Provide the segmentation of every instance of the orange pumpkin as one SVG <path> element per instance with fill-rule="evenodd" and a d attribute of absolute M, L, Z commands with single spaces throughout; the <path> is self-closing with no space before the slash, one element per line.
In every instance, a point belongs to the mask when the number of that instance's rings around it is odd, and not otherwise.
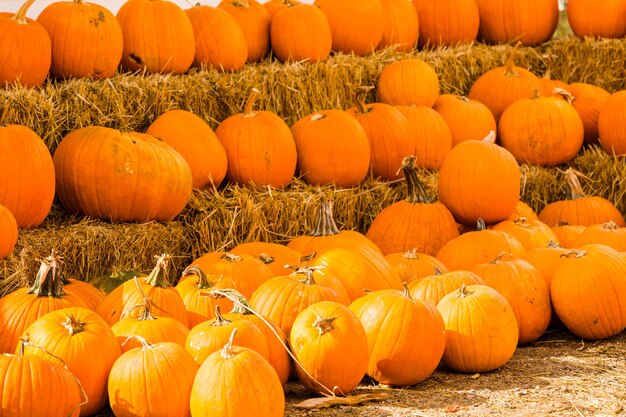
<path fill-rule="evenodd" d="M 569 0 L 567 4 L 567 18 L 570 26 L 574 34 L 581 38 L 587 37 L 610 38 L 622 38 L 626 33 L 626 26 L 623 24 L 626 19 L 626 3 L 622 0 L 606 0 L 599 4 L 593 0 Z"/>
<path fill-rule="evenodd" d="M 584 144 L 593 144 L 599 142 L 598 121 L 600 112 L 602 108 L 611 95 L 608 91 L 600 87 L 584 83 L 572 83 L 567 88 L 574 98 L 572 105 L 581 118 L 584 128 Z"/>
<path fill-rule="evenodd" d="M 72 278 L 67 278 L 62 275 L 63 287 L 66 294 L 71 294 L 81 299 L 86 304 L 88 308 L 95 311 L 104 300 L 106 297 L 105 293 L 90 283 Z"/>
<path fill-rule="evenodd" d="M 558 238 L 549 226 L 539 220 L 534 220 L 523 217 L 519 217 L 515 219 L 503 221 L 493 226 L 491 230 L 500 230 L 509 234 L 518 240 L 523 245 L 525 252 L 532 249 L 547 246 L 549 242 L 559 243 Z"/>
<path fill-rule="evenodd" d="M 14 215 L 4 206 L 0 204 L 0 259 L 3 259 L 12 253 L 18 238 L 18 227 Z"/>
<path fill-rule="evenodd" d="M 598 119 L 598 128 L 600 145 L 608 154 L 622 155 L 626 154 L 626 142 L 625 138 L 626 130 L 624 123 L 626 120 L 626 111 L 623 110 L 626 103 L 626 89 L 615 93 L 610 96 L 602 107 Z"/>
<path fill-rule="evenodd" d="M 259 258 L 263 263 L 267 265 L 275 276 L 284 275 L 289 275 L 293 270 L 287 266 L 294 265 L 299 265 L 303 254 L 296 250 L 282 244 L 266 242 L 247 242 L 236 246 L 229 252 L 236 255 L 240 255 L 244 254 Z"/>
<path fill-rule="evenodd" d="M 581 225 L 570 225 L 566 222 L 562 222 L 551 228 L 557 237 L 561 246 L 568 249 L 575 249 L 575 243 L 579 236 L 583 233 L 587 226 Z"/>
<path fill-rule="evenodd" d="M 257 62 L 264 58 L 269 51 L 270 47 L 270 16 L 266 9 L 257 0 L 222 0 L 217 7 L 222 9 L 231 15 L 237 21 L 243 32 L 247 47 L 247 63 Z"/>
<path fill-rule="evenodd" d="M 460 270 L 448 272 L 443 272 L 437 269 L 434 273 L 418 281 L 409 284 L 408 289 L 410 296 L 414 299 L 421 300 L 430 304 L 436 306 L 443 297 L 457 290 L 463 285 L 485 285 L 484 279 L 474 273 L 467 270 Z"/>
<path fill-rule="evenodd" d="M 383 11 L 383 35 L 376 49 L 382 50 L 388 47 L 393 47 L 395 52 L 410 52 L 415 48 L 419 35 L 419 24 L 417 12 L 411 3 L 405 0 L 381 0 Z"/>
<path fill-rule="evenodd" d="M 438 76 L 433 67 L 424 61 L 418 58 L 411 58 L 396 61 L 384 67 L 380 74 L 377 84 L 377 92 L 379 101 L 383 103 L 394 105 L 424 105 L 432 108 L 438 97 L 440 88 Z"/>
<path fill-rule="evenodd" d="M 546 246 L 532 249 L 523 254 L 521 258 L 534 266 L 541 274 L 549 289 L 551 286 L 551 282 L 562 255 L 563 255 L 571 251 L 570 250 L 555 243 L 551 242 Z"/>
<path fill-rule="evenodd" d="M 514 220 L 519 218 L 524 217 L 529 220 L 538 220 L 538 216 L 534 210 L 526 203 L 521 200 L 519 200 L 516 205 L 515 211 L 513 213 L 507 220 Z"/>
<path fill-rule="evenodd" d="M 549 66 L 543 76 L 540 79 L 539 77 L 540 85 L 539 95 L 543 97 L 554 96 L 561 97 L 564 90 L 568 91 L 569 87 L 568 84 L 560 80 L 554 79 L 551 78 L 551 72 Z M 567 100 L 571 103 L 572 105 L 571 100 Z"/>
<path fill-rule="evenodd" d="M 218 304 L 226 311 L 232 307 L 232 303 L 228 300 L 224 299 L 218 299 L 205 295 L 210 291 L 217 288 L 229 288 L 233 285 L 231 281 L 221 276 L 213 275 L 208 275 L 199 267 L 193 265 L 186 268 L 182 274 L 183 279 L 181 278 L 175 288 L 179 292 L 188 312 L 189 318 L 189 328 L 193 328 L 198 324 L 214 317 L 215 308 Z"/>
<path fill-rule="evenodd" d="M 394 253 L 387 254 L 385 258 L 390 264 L 403 283 L 409 284 L 414 281 L 418 281 L 433 274 L 437 270 L 444 272 L 448 272 L 447 268 L 443 263 L 433 256 L 417 252 L 414 247 L 406 252 Z"/>
<path fill-rule="evenodd" d="M 426 0 L 413 0 L 413 5 L 418 13 L 420 38 L 419 36 L 420 46 L 424 46 L 435 47 L 447 45 L 452 46 L 462 43 L 468 43 L 474 41 L 478 33 L 480 21 L 478 7 L 475 0 L 454 0 L 450 1 Z"/>
<path fill-rule="evenodd" d="M 284 10 L 286 8 L 301 4 L 302 2 L 295 0 L 269 0 L 262 3 L 270 15 L 270 19 L 273 19 L 273 16 L 280 11 Z"/>
<path fill-rule="evenodd" d="M 612 220 L 606 223 L 587 226 L 577 239 L 573 243 L 573 247 L 581 247 L 590 244 L 600 244 L 608 246 L 620 252 L 626 251 L 626 228 L 617 226 Z"/>
<path fill-rule="evenodd" d="M 496 121 L 491 111 L 487 106 L 480 102 L 463 96 L 448 94 L 444 94 L 439 96 L 433 107 L 443 118 L 446 122 L 450 130 L 453 147 L 462 142 L 468 140 L 481 140 L 485 137 L 492 131 L 496 131 Z"/>

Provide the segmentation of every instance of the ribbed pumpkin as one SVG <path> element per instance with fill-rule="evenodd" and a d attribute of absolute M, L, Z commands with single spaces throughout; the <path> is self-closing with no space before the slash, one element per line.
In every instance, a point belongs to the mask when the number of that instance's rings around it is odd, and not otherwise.
<path fill-rule="evenodd" d="M 398 52 L 410 52 L 415 48 L 419 35 L 419 23 L 417 13 L 411 2 L 404 0 L 381 0 L 383 11 L 383 35 L 381 40 L 378 45 L 377 49 L 381 50 L 391 46 Z"/>
<path fill-rule="evenodd" d="M 122 68 L 128 71 L 147 71 L 153 73 L 166 73 L 181 74 L 187 71 L 193 62 L 195 53 L 195 39 L 191 22 L 183 10 L 173 2 L 160 0 L 128 0 L 120 8 L 116 16 L 122 28 L 124 43 L 123 53 L 121 62 Z"/>
<path fill-rule="evenodd" d="M 377 84 L 377 91 L 379 102 L 395 105 L 424 105 L 432 108 L 438 97 L 440 88 L 438 76 L 433 67 L 424 61 L 418 58 L 412 58 L 408 59 L 402 59 L 391 63 L 384 67 L 380 74 Z"/>
<path fill-rule="evenodd" d="M 266 265 L 267 265 L 275 276 L 284 275 L 288 275 L 294 271 L 286 266 L 291 265 L 299 265 L 301 259 L 303 254 L 296 250 L 282 244 L 266 242 L 249 242 L 239 244 L 229 252 L 236 255 L 246 254 L 260 259 Z"/>
<path fill-rule="evenodd" d="M 474 267 L 472 271 L 482 278 L 488 286 L 492 287 L 507 300 L 514 312 L 518 326 L 518 344 L 528 344 L 540 338 L 547 329 L 551 319 L 550 289 L 541 273 L 532 265 L 526 261 L 518 259 L 504 261 L 499 257 L 491 262 Z"/>
<path fill-rule="evenodd" d="M 480 21 L 479 20 L 479 11 L 475 0 L 454 0 L 450 1 L 426 0 L 413 0 L 413 4 L 418 14 L 420 38 L 419 36 L 420 46 L 424 46 L 435 47 L 447 45 L 451 46 L 461 43 L 468 43 L 474 41 L 478 33 Z"/>
<path fill-rule="evenodd" d="M 89 416 L 98 413 L 107 403 L 107 381 L 110 370 L 114 363 L 121 354 L 120 347 L 115 336 L 106 322 L 96 313 L 85 308 L 71 307 L 54 311 L 43 315 L 29 326 L 24 333 L 24 337 L 29 341 L 22 348 L 18 348 L 18 353 L 21 349 L 25 355 L 35 355 L 54 362 L 61 366 L 67 366 L 68 370 L 79 380 L 89 401 L 81 407 L 81 415 Z"/>
<path fill-rule="evenodd" d="M 433 107 L 443 118 L 448 125 L 451 136 L 453 147 L 462 142 L 468 140 L 481 140 L 497 128 L 495 118 L 487 106 L 480 102 L 463 96 L 448 94 L 444 94 L 439 96 Z"/>
<path fill-rule="evenodd" d="M 626 26 L 623 24 L 626 19 L 626 3 L 622 0 L 605 0 L 601 3 L 591 0 L 569 0 L 567 4 L 567 18 L 570 26 L 574 34 L 581 38 L 588 37 L 617 38 L 622 38 L 626 33 Z"/>
<path fill-rule="evenodd" d="M 484 280 L 474 273 L 466 270 L 460 270 L 448 272 L 443 272 L 437 269 L 434 273 L 418 281 L 409 284 L 408 289 L 410 295 L 413 299 L 422 301 L 430 304 L 436 306 L 442 298 L 454 291 L 458 290 L 463 285 L 485 285 Z"/>
<path fill-rule="evenodd" d="M 353 53 L 360 56 L 364 56 L 373 52 L 382 39 L 384 28 L 384 22 L 382 18 L 384 11 L 381 0 L 336 0 L 328 1 L 316 0 L 314 4 L 325 14 L 331 30 L 332 38 L 332 51 L 341 52 L 348 54 Z"/>
<path fill-rule="evenodd" d="M 495 135 L 490 135 L 482 141 L 465 141 L 454 147 L 446 157 L 440 169 L 438 180 L 438 191 L 439 199 L 452 213 L 457 221 L 464 224 L 475 224 L 479 217 L 489 224 L 507 219 L 513 212 L 520 196 L 520 168 L 513 155 L 507 150 L 495 144 Z"/>
<path fill-rule="evenodd" d="M 34 281 L 33 287 L 27 288 L 22 288 L 12 292 L 0 299 L 0 322 L 4 324 L 0 328 L 0 353 L 13 353 L 18 345 L 18 341 L 28 326 L 40 317 L 49 312 L 68 307 L 89 307 L 79 298 L 70 294 L 63 294 L 62 280 L 57 271 L 59 259 L 53 254 L 43 259 Z"/>
<path fill-rule="evenodd" d="M 306 116 L 297 121 L 291 128 L 297 151 L 297 166 L 302 179 L 307 183 L 313 185 L 322 185 L 334 184 L 339 187 L 346 188 L 358 186 L 365 178 L 369 170 L 371 157 L 370 144 L 366 132 L 356 119 L 344 111 L 340 110 L 322 110 Z"/>
<path fill-rule="evenodd" d="M 3 259 L 12 253 L 18 238 L 18 227 L 14 215 L 4 206 L 0 204 L 0 259 Z"/>
<path fill-rule="evenodd" d="M 291 275 L 275 277 L 265 282 L 255 291 L 250 299 L 250 304 L 254 310 L 279 327 L 285 334 L 289 334 L 292 326 L 298 314 L 307 307 L 319 301 L 334 301 L 347 306 L 350 302 L 347 292 L 342 283 L 330 271 L 326 271 L 322 268 L 308 267 L 302 267 L 294 271 Z"/>
<path fill-rule="evenodd" d="M 581 247 L 590 244 L 600 244 L 608 246 L 619 252 L 623 252 L 626 251 L 626 228 L 617 226 L 612 220 L 606 223 L 587 226 L 577 239 L 573 243 L 573 247 Z"/>
<path fill-rule="evenodd" d="M 409 155 L 414 155 L 416 159 L 416 165 L 431 170 L 436 170 L 440 169 L 443 161 L 452 148 L 452 138 L 450 130 L 445 120 L 438 112 L 427 106 L 421 106 L 409 105 L 407 106 L 396 106 L 408 121 L 409 127 L 409 143 L 413 146 L 413 151 L 405 156 Z"/>
<path fill-rule="evenodd" d="M 37 19 L 46 29 L 50 35 L 52 50 L 51 74 L 59 78 L 86 77 L 106 78 L 113 76 L 121 61 L 124 43 L 120 24 L 114 15 L 106 8 L 98 4 L 88 3 L 83 0 L 53 2 L 42 10 Z"/>
<path fill-rule="evenodd" d="M 626 128 L 624 124 L 626 121 L 626 112 L 623 107 L 626 106 L 626 90 L 622 90 L 611 95 L 604 104 L 600 112 L 598 120 L 598 128 L 600 144 L 605 151 L 610 154 L 621 155 L 626 154 Z"/>
<path fill-rule="evenodd" d="M 76 130 L 65 136 L 57 148 L 53 157 L 58 197 L 65 209 L 71 213 L 78 213 L 110 221 L 138 221 L 159 220 L 170 221 L 180 213 L 191 196 L 192 186 L 192 176 L 189 166 L 182 156 L 168 144 L 149 135 L 131 132 L 126 134 L 111 128 L 93 126 Z"/>
<path fill-rule="evenodd" d="M 80 409 L 85 400 L 75 377 L 64 367 L 45 358 L 37 356 L 28 356 L 8 354 L 1 354 L 0 359 L 0 411 L 7 416 L 70 417 L 79 417 Z"/>
<path fill-rule="evenodd" d="M 0 87 L 16 82 L 28 87 L 40 86 L 45 80 L 51 67 L 51 44 L 49 35 L 43 26 L 32 19 L 26 17 L 27 11 L 35 0 L 26 0 L 15 14 L 0 12 L 0 70 Z"/>
<path fill-rule="evenodd" d="M 550 39 L 557 28 L 559 17 L 559 7 L 558 0 L 528 0 L 521 2 L 513 2 L 505 0 L 476 0 L 480 16 L 480 22 L 479 37 L 489 43 L 505 43 L 518 40 L 524 45 L 537 45 Z"/>
<path fill-rule="evenodd" d="M 353 302 L 349 307 L 363 325 L 367 336 L 369 356 L 368 375 L 380 383 L 389 385 L 402 386 L 414 385 L 426 379 L 437 367 L 443 354 L 446 339 L 443 319 L 436 307 L 410 297 L 406 287 L 404 291 L 388 290 L 372 292 Z"/>
<path fill-rule="evenodd" d="M 175 288 L 179 293 L 187 310 L 189 318 L 189 329 L 200 323 L 214 318 L 215 307 L 218 305 L 225 311 L 232 308 L 232 302 L 224 298 L 216 299 L 205 294 L 216 288 L 228 288 L 232 286 L 232 282 L 228 279 L 222 279 L 222 276 L 214 275 L 208 275 L 200 268 L 196 266 L 189 266 L 183 271 L 182 276 L 186 278 L 179 281 Z"/>
<path fill-rule="evenodd" d="M 441 248 L 436 257 L 448 267 L 451 271 L 458 270 L 469 270 L 477 265 L 489 262 L 502 252 L 509 254 L 514 257 L 520 257 L 525 251 L 524 246 L 514 237 L 503 231 L 486 229 L 483 221 L 479 219 L 477 230 L 465 233 L 454 239 L 449 242 Z"/>
<path fill-rule="evenodd" d="M 519 42 L 511 51 L 505 65 L 487 71 L 476 80 L 470 89 L 468 96 L 469 98 L 483 103 L 490 109 L 497 123 L 507 107 L 518 99 L 527 98 L 531 98 L 536 91 L 541 87 L 540 82 L 538 77 L 528 70 L 515 65 L 515 55 L 519 46 Z"/>
<path fill-rule="evenodd" d="M 414 153 L 415 149 L 409 136 L 409 124 L 403 113 L 393 106 L 383 103 L 375 103 L 365 104 L 364 97 L 367 89 L 359 89 L 355 95 L 356 106 L 347 110 L 348 113 L 354 116 L 364 129 L 369 140 L 371 153 L 371 176 L 386 181 L 396 180 L 399 176 L 399 168 L 402 164 L 402 159 L 406 156 Z"/>
<path fill-rule="evenodd" d="M 55 170 L 49 149 L 39 136 L 29 128 L 21 125 L 6 125 L 0 124 L 0 203 L 10 210 L 20 228 L 40 226 L 50 211 L 55 193 Z"/>
<path fill-rule="evenodd" d="M 387 254 L 385 258 L 390 264 L 403 283 L 409 284 L 414 281 L 418 281 L 433 274 L 437 270 L 444 272 L 448 272 L 447 268 L 443 263 L 433 256 L 423 253 L 419 253 L 413 248 L 405 252 Z"/>
<path fill-rule="evenodd" d="M 103 302 L 106 297 L 105 293 L 90 283 L 72 278 L 68 278 L 62 275 L 64 293 L 71 294 L 81 299 L 86 304 L 88 308 L 95 311 L 99 305 Z"/>
<path fill-rule="evenodd" d="M 606 338 L 622 332 L 626 325 L 626 259 L 613 249 L 604 245 L 586 245 L 567 254 L 556 269 L 551 285 L 551 295 L 554 308 L 559 318 L 568 329 L 578 337 L 593 340 Z"/>
<path fill-rule="evenodd" d="M 223 347 L 209 356 L 198 371 L 191 390 L 190 408 L 192 417 L 223 417 L 256 415 L 266 417 L 284 417 L 285 398 L 282 386 L 274 370 L 262 356 L 253 350 L 239 346 L 239 339 L 234 330 L 231 337 Z"/>
<path fill-rule="evenodd" d="M 583 123 L 584 129 L 584 144 L 591 144 L 598 143 L 599 134 L 598 129 L 598 120 L 600 112 L 606 101 L 610 98 L 611 94 L 604 89 L 590 84 L 582 83 L 572 83 L 567 88 L 574 98 L 572 105 L 578 113 Z"/>
<path fill-rule="evenodd" d="M 558 238 L 560 245 L 564 248 L 571 249 L 575 249 L 575 242 L 588 226 L 580 225 L 570 225 L 566 222 L 562 222 L 551 228 Z"/>
<path fill-rule="evenodd" d="M 162 140 L 171 146 L 182 155 L 188 164 L 193 178 L 193 188 L 205 189 L 211 187 L 218 187 L 227 174 L 227 158 L 223 145 L 210 127 L 203 119 L 191 112 L 185 110 L 175 109 L 161 114 L 148 128 L 146 133 Z"/>
<path fill-rule="evenodd" d="M 533 265 L 541 274 L 549 289 L 551 286 L 552 278 L 561 258 L 563 257 L 560 256 L 571 251 L 567 248 L 561 247 L 558 243 L 551 242 L 546 246 L 532 249 L 523 254 L 520 258 Z"/>
<path fill-rule="evenodd" d="M 135 348 L 122 354 L 111 369 L 108 381 L 108 390 L 111 408 L 115 416 L 122 417 L 127 417 L 151 415 L 174 416 L 188 416 L 190 412 L 190 394 L 198 367 L 183 347 L 171 342 L 164 342 L 152 344 L 140 339 L 142 343 L 142 348 Z"/>
<path fill-rule="evenodd" d="M 328 58 L 332 45 L 331 30 L 325 15 L 315 6 L 308 4 L 299 4 L 285 8 L 274 15 L 271 21 L 271 46 L 274 54 L 280 61 L 296 61 L 317 62 Z"/>
<path fill-rule="evenodd" d="M 273 112 L 260 110 L 254 111 L 253 106 L 259 93 L 258 89 L 253 89 L 246 102 L 244 112 L 229 117 L 221 122 L 215 132 L 225 148 L 228 161 L 228 179 L 240 185 L 270 186 L 279 188 L 288 184 L 294 176 L 297 159 L 296 147 L 293 136 L 287 124 Z"/>
<path fill-rule="evenodd" d="M 583 144 L 584 128 L 580 116 L 569 102 L 559 97 L 540 97 L 536 95 L 532 98 L 520 99 L 511 104 L 503 113 L 498 124 L 498 132 L 501 144 L 513 154 L 519 163 L 528 163 L 543 166 L 553 166 L 569 162 L 578 152 Z"/>
<path fill-rule="evenodd" d="M 491 230 L 500 230 L 509 234 L 518 240 L 523 245 L 525 252 L 532 249 L 547 246 L 549 242 L 559 243 L 558 238 L 549 226 L 539 220 L 535 220 L 524 217 L 519 217 L 515 219 L 503 221 L 493 226 Z"/>
<path fill-rule="evenodd" d="M 514 354 L 518 341 L 518 328 L 515 315 L 511 307 L 504 297 L 493 288 L 483 285 L 463 285 L 458 290 L 447 295 L 439 303 L 437 307 L 444 320 L 446 332 L 446 344 L 442 361 L 449 367 L 457 371 L 469 373 L 475 373 L 492 371 L 504 365 Z"/>
<path fill-rule="evenodd" d="M 408 250 L 414 248 L 419 252 L 434 255 L 449 241 L 458 236 L 459 232 L 454 218 L 450 212 L 441 202 L 432 200 L 419 180 L 415 167 L 416 157 L 404 157 L 402 165 L 407 186 L 406 198 L 386 207 L 375 217 L 368 230 L 366 236 L 378 246 L 384 255 Z"/>
<path fill-rule="evenodd" d="M 538 216 L 534 210 L 526 203 L 521 200 L 519 200 L 516 205 L 515 211 L 513 213 L 507 220 L 515 220 L 521 217 L 524 217 L 529 220 L 538 220 Z"/>
<path fill-rule="evenodd" d="M 289 338 L 290 347 L 297 361 L 295 368 L 299 379 L 305 387 L 312 391 L 324 394 L 347 394 L 355 389 L 368 370 L 368 340 L 363 326 L 357 317 L 348 307 L 341 304 L 329 301 L 322 301 L 309 306 L 298 315 L 293 325 Z"/>
<path fill-rule="evenodd" d="M 270 18 L 269 14 L 262 4 L 255 0 L 222 0 L 217 6 L 230 14 L 237 22 L 241 28 L 246 42 L 247 50 L 247 63 L 257 62 L 264 58 L 270 49 Z"/>
<path fill-rule="evenodd" d="M 197 4 L 193 7 L 185 10 L 191 22 L 196 41 L 194 62 L 195 66 L 205 66 L 224 71 L 233 71 L 241 69 L 245 65 L 248 55 L 247 43 L 242 29 L 235 19 L 223 9 Z"/>
<path fill-rule="evenodd" d="M 565 223 L 569 225 L 579 225 L 588 226 L 594 224 L 599 224 L 611 221 L 615 222 L 619 227 L 625 227 L 626 223 L 622 215 L 612 202 L 602 197 L 598 196 L 587 196 L 583 190 L 578 178 L 580 173 L 569 167 L 565 173 L 565 181 L 567 185 L 567 195 L 565 200 L 561 200 L 548 204 L 539 214 L 539 219 L 545 223 L 552 227 Z"/>

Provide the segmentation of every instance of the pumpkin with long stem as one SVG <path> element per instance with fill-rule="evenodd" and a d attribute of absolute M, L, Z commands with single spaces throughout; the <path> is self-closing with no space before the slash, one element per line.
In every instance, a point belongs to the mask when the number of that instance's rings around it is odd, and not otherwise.
<path fill-rule="evenodd" d="M 204 293 L 214 288 L 229 288 L 233 286 L 228 279 L 223 276 L 206 274 L 200 267 L 193 265 L 188 267 L 183 271 L 182 275 L 186 279 L 181 279 L 175 288 L 179 292 L 188 312 L 189 318 L 189 329 L 200 323 L 214 318 L 216 304 L 225 310 L 232 308 L 232 303 L 225 299 L 216 299 L 204 296 Z"/>

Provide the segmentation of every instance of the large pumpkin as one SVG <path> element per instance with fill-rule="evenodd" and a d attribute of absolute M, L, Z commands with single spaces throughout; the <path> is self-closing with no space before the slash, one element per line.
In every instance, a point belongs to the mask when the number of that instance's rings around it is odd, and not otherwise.
<path fill-rule="evenodd" d="M 42 10 L 36 20 L 46 28 L 50 36 L 52 47 L 52 57 L 51 74 L 59 78 L 82 77 L 91 77 L 104 78 L 111 77 L 117 69 L 122 58 L 123 46 L 122 30 L 116 17 L 106 8 L 98 4 L 88 3 L 83 0 L 61 1 L 52 3 Z"/>
<path fill-rule="evenodd" d="M 128 71 L 147 71 L 153 73 L 166 73 L 183 74 L 193 63 L 195 52 L 195 39 L 191 22 L 183 10 L 173 2 L 161 0 L 128 0 L 122 6 L 116 15 L 122 29 L 124 44 L 123 53 L 121 62 L 122 68 Z"/>
<path fill-rule="evenodd" d="M 380 74 L 377 84 L 377 91 L 379 102 L 395 105 L 423 105 L 432 107 L 438 98 L 440 88 L 438 76 L 433 67 L 426 62 L 418 58 L 412 58 L 398 60 L 384 67 Z"/>
<path fill-rule="evenodd" d="M 15 246 L 18 236 L 18 227 L 14 215 L 4 206 L 0 205 L 0 260 L 11 254 Z"/>
<path fill-rule="evenodd" d="M 520 168 L 513 155 L 507 150 L 495 144 L 495 135 L 490 135 L 482 141 L 466 141 L 459 144 L 451 150 L 444 160 L 439 173 L 438 184 L 439 199 L 452 213 L 457 221 L 464 224 L 475 224 L 480 217 L 488 224 L 493 223 L 507 219 L 514 211 L 520 195 Z"/>
<path fill-rule="evenodd" d="M 44 220 L 50 211 L 55 193 L 55 170 L 50 152 L 47 146 L 37 134 L 27 127 L 19 125 L 6 125 L 0 124 L 0 203 L 12 212 L 19 227 L 38 227 Z"/>
<path fill-rule="evenodd" d="M 407 185 L 407 195 L 405 199 L 392 204 L 384 208 L 374 219 L 367 232 L 366 236 L 376 244 L 385 255 L 396 252 L 406 251 L 414 247 L 419 252 L 434 256 L 441 248 L 446 243 L 459 235 L 458 229 L 453 216 L 450 212 L 441 202 L 432 200 L 422 185 L 417 175 L 414 157 L 405 157 L 402 163 L 402 167 Z"/>
<path fill-rule="evenodd" d="M 410 52 L 415 48 L 419 35 L 419 23 L 417 13 L 411 2 L 404 0 L 381 0 L 383 11 L 383 35 L 378 45 L 377 49 L 384 49 L 388 47 L 393 47 L 395 52 Z"/>
<path fill-rule="evenodd" d="M 567 3 L 567 19 L 574 34 L 581 38 L 587 37 L 618 38 L 622 38 L 626 33 L 626 25 L 623 24 L 626 19 L 626 3 L 622 0 L 605 0 L 599 3 L 594 0 L 569 0 Z"/>
<path fill-rule="evenodd" d="M 222 0 L 217 6 L 230 14 L 237 22 L 242 29 L 247 48 L 247 63 L 259 62 L 270 50 L 270 16 L 266 9 L 256 0 Z"/>
<path fill-rule="evenodd" d="M 18 82 L 27 87 L 40 86 L 45 80 L 51 67 L 51 44 L 49 35 L 41 24 L 25 16 L 34 0 L 26 0 L 15 14 L 0 12 L 0 86 L 3 87 L 8 84 Z"/>
<path fill-rule="evenodd" d="M 598 129 L 601 147 L 609 154 L 622 155 L 626 154 L 626 127 L 623 126 L 626 121 L 626 111 L 623 109 L 626 104 L 626 89 L 615 93 L 610 96 L 601 109 L 598 120 Z"/>
<path fill-rule="evenodd" d="M 135 133 L 123 133 L 114 129 L 102 127 L 87 127 L 73 131 L 64 138 L 56 149 L 53 160 L 56 174 L 57 194 L 64 208 L 71 213 L 78 213 L 112 221 L 126 221 L 171 220 L 179 214 L 185 206 L 191 195 L 192 185 L 192 175 L 188 164 L 176 150 L 166 143 L 150 135 Z"/>
<path fill-rule="evenodd" d="M 449 94 L 444 94 L 439 96 L 433 107 L 443 118 L 446 122 L 449 128 L 451 135 L 453 147 L 463 141 L 470 140 L 481 140 L 485 137 L 492 131 L 496 131 L 496 122 L 492 112 L 487 106 L 479 101 L 471 99 L 467 97 Z"/>
<path fill-rule="evenodd" d="M 478 33 L 480 21 L 478 7 L 475 0 L 449 0 L 445 1 L 433 0 L 413 0 L 413 5 L 418 13 L 419 25 L 419 42 L 421 46 L 437 47 L 446 45 L 453 46 L 460 43 L 468 43 L 474 41 Z"/>

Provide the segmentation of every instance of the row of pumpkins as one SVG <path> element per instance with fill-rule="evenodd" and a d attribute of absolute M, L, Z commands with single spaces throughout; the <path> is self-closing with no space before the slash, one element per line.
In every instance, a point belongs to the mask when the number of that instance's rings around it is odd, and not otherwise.
<path fill-rule="evenodd" d="M 332 203 L 321 206 L 317 226 L 311 235 L 295 238 L 287 245 L 258 242 L 244 243 L 227 252 L 211 252 L 192 261 L 174 288 L 167 279 L 169 255 L 160 256 L 150 274 L 125 273 L 91 280 L 108 295 L 89 283 L 64 277 L 61 258 L 54 253 L 44 260 L 32 287 L 15 291 L 0 300 L 0 380 L 10 382 L 19 375 L 36 375 L 0 386 L 1 408 L 17 415 L 44 417 L 94 415 L 108 403 L 116 416 L 188 415 L 217 417 L 258 413 L 270 416 L 283 416 L 285 399 L 282 387 L 290 378 L 296 378 L 311 391 L 325 395 L 343 395 L 352 392 L 366 374 L 378 382 L 394 386 L 414 385 L 426 379 L 442 361 L 450 370 L 471 373 L 492 371 L 506 364 L 518 346 L 538 340 L 552 321 L 561 321 L 574 335 L 593 340 L 614 336 L 626 329 L 626 229 L 613 223 L 583 227 L 568 249 L 546 240 L 558 239 L 534 219 L 518 218 L 503 226 L 469 232 L 451 240 L 433 256 L 413 250 L 387 254 L 374 241 L 355 231 L 339 231 L 333 220 Z M 520 205 L 528 217 L 533 213 Z"/>
<path fill-rule="evenodd" d="M 120 64 L 123 70 L 182 74 L 193 64 L 225 70 L 237 70 L 247 62 L 258 62 L 271 51 L 281 60 L 318 61 L 326 58 L 333 51 L 366 55 L 374 50 L 396 45 L 399 50 L 411 51 L 419 40 L 420 44 L 447 45 L 472 41 L 478 37 L 492 43 L 520 40 L 527 45 L 534 45 L 548 40 L 556 29 L 559 17 L 558 0 L 538 0 L 522 2 L 499 0 L 412 0 L 316 0 L 315 5 L 303 4 L 296 0 L 271 0 L 263 4 L 253 0 L 224 0 L 215 8 L 199 4 L 184 11 L 172 2 L 160 0 L 128 0 L 115 15 L 102 6 L 79 0 L 56 2 L 46 7 L 35 21 L 24 17 L 34 0 L 28 0 L 15 15 L 7 13 L 0 14 L 0 84 L 18 82 L 27 86 L 37 86 L 44 82 L 49 73 L 58 78 L 81 77 L 111 77 Z M 574 32 L 580 36 L 624 37 L 626 30 L 622 24 L 626 11 L 626 0 L 606 2 L 599 6 L 592 0 L 572 0 L 568 6 L 568 15 Z"/>

